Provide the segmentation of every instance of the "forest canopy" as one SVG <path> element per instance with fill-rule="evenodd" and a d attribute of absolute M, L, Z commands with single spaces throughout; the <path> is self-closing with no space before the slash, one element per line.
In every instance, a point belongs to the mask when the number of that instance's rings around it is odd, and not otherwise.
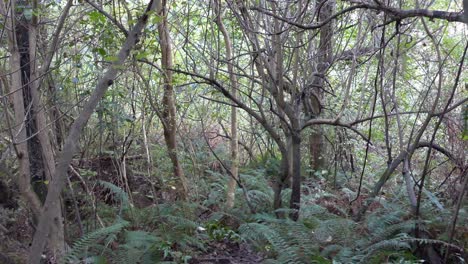
<path fill-rule="evenodd" d="M 0 263 L 438 263 L 466 263 L 468 245 L 467 212 L 468 78 L 467 69 L 468 27 L 468 1 L 294 0 L 0 0 L 0 238 Z"/>

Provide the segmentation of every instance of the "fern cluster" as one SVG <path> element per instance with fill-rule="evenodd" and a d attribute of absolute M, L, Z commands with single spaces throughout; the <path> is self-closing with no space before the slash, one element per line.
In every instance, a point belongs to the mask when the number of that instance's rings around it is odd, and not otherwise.
<path fill-rule="evenodd" d="M 269 263 L 333 263 L 372 263 L 380 263 L 391 255 L 394 260 L 416 260 L 411 253 L 412 245 L 416 241 L 410 236 L 415 224 L 414 220 L 404 220 L 404 209 L 394 210 L 396 205 L 392 204 L 375 211 L 367 217 L 364 223 L 356 223 L 347 217 L 329 213 L 327 209 L 314 203 L 302 205 L 301 212 L 301 218 L 296 222 L 286 219 L 278 219 L 272 214 L 259 214 L 255 216 L 253 222 L 244 224 L 238 229 L 245 240 L 251 241 L 260 249 L 269 255 Z M 286 212 L 290 209 L 282 209 L 281 212 Z"/>
<path fill-rule="evenodd" d="M 111 254 L 111 250 L 108 246 L 114 241 L 115 241 L 116 235 L 120 233 L 123 229 L 129 225 L 129 222 L 120 219 L 113 224 L 107 227 L 101 228 L 97 230 L 85 235 L 74 243 L 72 248 L 65 258 L 66 263 L 86 263 L 92 260 L 97 260 L 103 257 L 103 256 Z"/>
<path fill-rule="evenodd" d="M 272 205 L 273 193 L 264 177 L 265 170 L 256 169 L 242 172 L 241 177 L 249 202 L 256 208 L 257 214 L 251 214 L 247 209 L 245 197 L 242 189 L 238 188 L 235 208 L 225 211 L 220 205 L 224 204 L 225 189 L 227 178 L 212 171 L 213 181 L 210 186 L 210 192 L 203 204 L 179 202 L 161 204 L 141 209 L 134 207 L 125 191 L 110 183 L 101 182 L 102 186 L 107 189 L 120 204 L 117 220 L 111 225 L 94 231 L 84 236 L 76 242 L 66 258 L 67 263 L 98 263 L 102 261 L 110 263 L 161 263 L 169 261 L 186 262 L 193 255 L 206 251 L 210 240 L 220 243 L 226 239 L 241 243 L 248 242 L 266 256 L 264 263 L 378 263 L 386 262 L 407 263 L 419 261 L 413 254 L 416 245 L 432 244 L 442 248 L 455 247 L 439 240 L 431 239 L 413 238 L 413 232 L 416 225 L 424 232 L 429 232 L 430 227 L 442 230 L 450 213 L 443 210 L 432 219 L 428 211 L 438 209 L 428 202 L 422 204 L 421 211 L 426 217 L 417 222 L 411 217 L 409 209 L 397 194 L 391 201 L 379 200 L 379 207 L 373 209 L 362 222 L 357 223 L 352 220 L 346 208 L 341 207 L 347 203 L 333 202 L 324 204 L 324 198 L 340 201 L 340 195 L 327 192 L 323 190 L 316 192 L 308 189 L 302 202 L 299 221 L 293 221 L 284 216 L 291 214 L 291 209 L 283 208 L 273 211 Z M 288 204 L 290 189 L 285 189 L 282 197 L 284 204 Z M 223 222 L 226 217 L 234 221 L 234 225 Z M 463 252 L 462 248 L 453 248 L 459 252 Z M 466 215 L 462 209 L 460 216 Z"/>
<path fill-rule="evenodd" d="M 189 252 L 193 249 L 204 250 L 204 243 L 198 236 L 196 229 L 201 225 L 196 219 L 195 210 L 199 207 L 195 204 L 185 203 L 163 204 L 142 209 L 133 207 L 127 194 L 119 187 L 107 182 L 101 182 L 102 186 L 109 190 L 113 197 L 121 202 L 118 216 L 113 224 L 96 230 L 85 235 L 75 242 L 65 259 L 67 263 L 159 263 L 166 261 L 187 261 L 190 257 Z"/>

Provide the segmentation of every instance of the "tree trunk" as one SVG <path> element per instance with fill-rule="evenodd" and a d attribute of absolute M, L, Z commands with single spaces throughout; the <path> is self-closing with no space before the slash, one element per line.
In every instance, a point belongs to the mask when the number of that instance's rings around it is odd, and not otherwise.
<path fill-rule="evenodd" d="M 312 132 L 309 136 L 309 147 L 310 159 L 309 164 L 311 169 L 315 171 L 317 171 L 322 168 L 324 167 L 324 160 L 322 156 L 320 156 L 324 154 L 320 152 L 324 151 L 323 150 L 322 146 L 323 130 L 321 127 L 317 126 L 313 128 Z"/>
<path fill-rule="evenodd" d="M 235 200 L 235 193 L 238 176 L 238 144 L 237 121 L 237 109 L 235 106 L 231 106 L 231 134 L 230 138 L 231 156 L 231 177 L 228 183 L 226 207 L 229 209 L 233 208 Z M 217 17 L 216 22 L 223 36 L 225 44 L 227 65 L 229 76 L 231 88 L 231 93 L 234 98 L 237 98 L 237 91 L 238 89 L 237 78 L 234 71 L 232 59 L 232 43 L 229 35 L 223 23 L 222 19 L 222 15 L 221 6 L 219 2 L 215 0 L 216 15 Z"/>
<path fill-rule="evenodd" d="M 331 22 L 320 28 L 320 41 L 318 49 L 316 66 L 318 75 L 314 77 L 312 81 L 314 92 L 322 102 L 323 92 L 323 88 L 325 75 L 332 61 L 332 47 L 333 23 Z M 311 167 L 315 172 L 326 166 L 325 159 L 320 156 L 324 154 L 323 133 L 323 128 L 318 126 L 314 128 L 309 137 L 310 163 Z M 318 0 L 317 5 L 319 8 L 319 20 L 322 21 L 327 19 L 332 15 L 334 7 L 334 1 L 324 0 Z M 311 105 L 315 113 L 309 113 L 312 117 L 317 118 L 320 113 L 320 105 L 315 106 Z"/>
<path fill-rule="evenodd" d="M 17 36 L 15 30 L 17 21 L 14 20 L 15 14 L 12 10 L 15 10 L 15 3 L 13 0 L 8 10 L 8 13 L 3 1 L 0 1 L 0 8 L 2 15 L 6 18 L 6 27 L 12 30 L 7 31 L 8 35 L 8 42 L 10 54 L 10 70 L 11 74 L 10 79 L 11 84 L 10 87 L 13 98 L 13 104 L 15 115 L 14 129 L 11 130 L 11 134 L 17 156 L 19 163 L 19 174 L 17 181 L 19 187 L 22 194 L 33 213 L 33 218 L 36 219 L 40 216 L 41 210 L 41 203 L 37 196 L 31 188 L 30 180 L 31 182 L 30 160 L 28 148 L 28 138 L 25 126 L 26 115 L 24 98 L 23 93 L 23 86 L 21 72 L 21 57 L 19 48 L 17 42 Z"/>
<path fill-rule="evenodd" d="M 36 45 L 37 41 L 37 22 L 34 16 L 33 23 L 29 24 L 29 62 L 30 78 L 29 89 L 31 94 L 32 106 L 32 123 L 35 123 L 35 130 L 31 131 L 38 136 L 32 137 L 38 139 L 38 147 L 40 151 L 41 163 L 45 178 L 47 181 L 52 182 L 55 172 L 55 160 L 52 146 L 46 119 L 45 108 L 41 106 L 41 102 L 39 92 L 39 79 L 37 67 L 37 59 L 36 57 L 37 49 Z M 57 203 L 51 210 L 51 212 L 54 216 L 54 221 L 52 225 L 52 231 L 49 237 L 48 245 L 52 254 L 59 263 L 62 259 L 65 253 L 65 244 L 63 218 L 62 215 L 61 204 Z M 33 5 L 37 5 L 36 1 Z M 34 6 L 34 10 L 38 7 Z"/>
<path fill-rule="evenodd" d="M 23 99 L 25 113 L 24 125 L 26 130 L 31 182 L 36 193 L 42 202 L 44 201 L 47 191 L 47 187 L 44 182 L 46 179 L 40 144 L 38 137 L 36 137 L 37 129 L 36 118 L 34 114 L 34 108 L 32 100 L 32 95 L 31 86 L 32 82 L 30 53 L 34 51 L 30 51 L 29 30 L 33 25 L 22 16 L 23 9 L 20 7 L 28 5 L 27 1 L 18 1 L 18 5 L 16 11 L 16 17 L 21 17 L 21 20 L 18 20 L 15 27 L 16 39 L 16 43 L 18 48 L 20 59 L 20 70 Z"/>
<path fill-rule="evenodd" d="M 115 78 L 122 68 L 123 64 L 138 41 L 148 20 L 150 13 L 160 6 L 160 2 L 151 0 L 147 6 L 145 12 L 140 18 L 128 35 L 117 56 L 118 60 L 111 64 L 98 82 L 96 88 L 91 95 L 89 99 L 85 104 L 81 113 L 75 120 L 65 141 L 65 144 L 59 157 L 55 171 L 55 175 L 50 184 L 43 211 L 40 218 L 38 226 L 31 245 L 28 263 L 33 264 L 38 264 L 41 260 L 41 255 L 51 229 L 51 224 L 54 220 L 54 208 L 59 203 L 60 193 L 67 180 L 67 173 L 69 165 L 78 147 L 78 141 L 84 127 L 107 90 L 109 86 L 113 84 Z"/>
<path fill-rule="evenodd" d="M 292 146 L 292 190 L 290 204 L 290 208 L 294 210 L 290 216 L 293 220 L 297 220 L 299 216 L 300 203 L 301 197 L 301 155 L 300 148 L 301 140 L 300 131 L 294 131 L 292 134 L 292 142 L 291 140 Z"/>
<path fill-rule="evenodd" d="M 36 30 L 37 22 L 34 16 L 32 21 L 26 20 L 22 14 L 23 10 L 19 8 L 15 9 L 11 9 L 18 11 L 17 17 L 23 18 L 19 21 L 12 22 L 14 32 L 10 33 L 17 38 L 11 41 L 10 49 L 12 54 L 11 67 L 12 70 L 17 69 L 11 78 L 13 89 L 20 89 L 14 95 L 16 123 L 21 131 L 18 132 L 20 142 L 17 148 L 18 150 L 20 165 L 20 177 L 19 185 L 27 199 L 32 205 L 35 213 L 34 222 L 38 220 L 41 205 L 44 201 L 47 194 L 47 187 L 46 180 L 51 181 L 52 176 L 55 168 L 55 163 L 51 145 L 47 131 L 45 113 L 41 111 L 38 87 L 36 60 Z M 52 210 L 54 221 L 51 234 L 49 238 L 49 249 L 59 262 L 64 254 L 64 235 L 62 215 L 60 204 L 57 204 Z M 33 188 L 39 200 L 30 191 L 30 183 L 32 183 Z M 19 1 L 20 6 L 26 6 L 28 1 Z M 33 9 L 37 9 L 37 2 L 33 1 L 32 5 Z"/>
<path fill-rule="evenodd" d="M 176 126 L 176 111 L 174 93 L 172 82 L 172 76 L 173 74 L 171 70 L 173 65 L 172 53 L 172 49 L 170 41 L 168 24 L 167 21 L 167 1 L 163 0 L 161 8 L 158 12 L 158 14 L 162 19 L 161 23 L 158 24 L 158 30 L 162 56 L 161 62 L 161 66 L 163 70 L 164 78 L 164 87 L 162 119 L 164 134 L 169 156 L 173 165 L 174 174 L 181 184 L 181 189 L 178 190 L 179 197 L 185 200 L 188 199 L 188 183 L 179 160 L 177 151 Z"/>
<path fill-rule="evenodd" d="M 231 167 L 231 173 L 233 177 L 229 180 L 227 194 L 227 208 L 233 208 L 235 200 L 236 180 L 239 177 L 238 172 L 238 165 L 239 161 L 238 154 L 238 144 L 237 121 L 237 111 L 236 107 L 232 106 L 231 109 Z M 237 97 L 237 87 L 232 86 L 232 93 L 234 97 Z M 227 60 L 230 61 L 230 59 Z"/>
<path fill-rule="evenodd" d="M 289 162 L 287 157 L 288 153 L 283 153 L 282 156 L 280 168 L 279 172 L 280 174 L 276 181 L 273 183 L 274 199 L 273 203 L 273 207 L 275 210 L 281 208 L 282 206 L 282 199 L 281 194 L 286 182 L 290 177 L 289 176 Z"/>

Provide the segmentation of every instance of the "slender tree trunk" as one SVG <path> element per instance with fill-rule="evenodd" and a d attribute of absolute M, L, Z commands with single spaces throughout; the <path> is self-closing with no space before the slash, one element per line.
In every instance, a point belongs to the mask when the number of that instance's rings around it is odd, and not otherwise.
<path fill-rule="evenodd" d="M 292 137 L 292 133 L 288 132 L 286 132 L 285 135 L 286 139 L 286 143 L 288 148 L 287 158 L 288 162 L 288 176 L 286 180 L 283 183 L 285 188 L 293 186 L 292 185 L 293 177 L 292 178 L 293 172 L 293 150 Z"/>
<path fill-rule="evenodd" d="M 322 161 L 324 160 L 321 156 L 323 150 L 322 145 L 322 137 L 323 129 L 322 129 L 318 126 L 317 126 L 313 128 L 312 132 L 309 136 L 309 147 L 310 159 L 309 164 L 311 169 L 315 171 L 316 171 L 323 167 L 324 162 Z"/>
<path fill-rule="evenodd" d="M 412 209 L 412 213 L 416 213 L 417 201 L 416 195 L 413 186 L 413 182 L 409 165 L 409 157 L 406 157 L 403 162 L 402 175 L 405 182 L 405 185 L 408 196 L 409 201 Z M 401 37 L 402 36 L 398 35 L 397 40 L 396 55 L 394 61 L 392 85 L 393 89 L 391 95 L 391 99 L 393 103 L 394 111 L 397 113 L 399 113 L 399 105 L 395 93 L 397 88 L 396 83 L 397 73 L 400 54 L 400 45 Z M 398 133 L 399 147 L 401 151 L 405 148 L 403 132 L 403 128 L 400 116 L 401 115 L 397 114 L 396 117 Z"/>
<path fill-rule="evenodd" d="M 299 216 L 300 203 L 301 197 L 301 154 L 300 149 L 301 141 L 300 130 L 292 133 L 292 179 L 293 177 L 292 184 L 292 190 L 290 204 L 290 208 L 295 210 L 289 215 L 293 220 L 297 220 Z"/>
<path fill-rule="evenodd" d="M 287 114 L 285 113 L 286 109 L 290 110 L 289 106 L 286 102 L 284 96 L 284 84 L 283 57 L 282 44 L 284 40 L 281 39 L 280 34 L 274 34 L 273 38 L 270 43 L 274 49 L 273 53 L 266 52 L 265 54 L 259 53 L 260 56 L 253 56 L 253 62 L 262 81 L 264 88 L 272 97 L 274 103 L 272 107 L 281 120 L 280 125 L 286 137 L 289 137 L 290 133 L 286 119 L 290 118 L 291 111 Z M 273 206 L 276 209 L 281 207 L 281 192 L 290 176 L 289 164 L 290 160 L 289 154 L 290 152 L 288 144 L 284 142 L 282 137 L 278 134 L 274 124 L 269 123 L 264 114 L 263 109 L 260 109 L 260 114 L 250 108 L 238 100 L 234 99 L 227 90 L 222 93 L 226 95 L 249 114 L 255 118 L 266 130 L 277 145 L 281 154 L 281 168 L 278 177 L 273 184 L 274 196 Z M 252 46 L 252 50 L 260 51 L 261 42 L 255 32 L 257 27 L 252 18 L 244 1 L 235 1 L 235 6 L 239 12 L 239 16 L 240 22 Z M 273 28 L 273 32 L 282 32 L 280 26 L 281 22 L 274 19 Z M 277 15 L 276 4 L 273 1 L 271 6 L 273 14 Z"/>
<path fill-rule="evenodd" d="M 96 88 L 91 95 L 89 100 L 85 104 L 81 113 L 75 120 L 66 139 L 63 149 L 59 156 L 54 176 L 50 185 L 44 206 L 44 210 L 40 218 L 38 226 L 31 245 L 28 264 L 38 264 L 41 260 L 41 255 L 47 240 L 47 237 L 50 233 L 51 223 L 56 220 L 54 217 L 54 207 L 59 203 L 60 193 L 66 182 L 68 176 L 67 173 L 72 158 L 78 147 L 77 143 L 84 127 L 107 90 L 109 86 L 113 84 L 114 80 L 121 69 L 123 64 L 138 41 L 149 18 L 150 13 L 155 11 L 160 5 L 160 1 L 155 1 L 151 0 L 148 4 L 144 14 L 140 18 L 128 35 L 117 56 L 118 60 L 111 64 L 98 82 Z"/>
<path fill-rule="evenodd" d="M 282 206 L 282 198 L 281 194 L 285 184 L 289 177 L 289 162 L 287 157 L 288 153 L 283 153 L 282 155 L 279 173 L 281 173 L 280 174 L 275 182 L 273 182 L 274 199 L 273 203 L 273 207 L 275 210 L 281 208 Z"/>
<path fill-rule="evenodd" d="M 417 200 L 413 186 L 413 182 L 410 172 L 411 174 L 409 167 L 409 162 L 408 157 L 406 157 L 403 162 L 402 176 L 403 176 L 405 183 L 406 190 L 408 195 L 408 197 L 413 213 L 415 213 L 416 208 L 417 204 Z"/>
<path fill-rule="evenodd" d="M 49 134 L 49 130 L 47 127 L 46 115 L 41 104 L 39 92 L 39 80 L 37 74 L 36 45 L 37 41 L 37 22 L 35 17 L 33 17 L 33 23 L 29 24 L 29 59 L 28 63 L 30 68 L 30 76 L 29 89 L 31 94 L 32 106 L 32 120 L 36 125 L 33 133 L 37 135 L 39 145 L 38 146 L 41 152 L 39 157 L 42 157 L 42 169 L 47 180 L 51 182 L 55 172 L 55 160 Z M 49 237 L 49 248 L 57 261 L 60 263 L 65 252 L 65 244 L 63 218 L 62 215 L 61 204 L 57 203 L 51 210 L 55 220 L 52 226 L 52 231 Z M 37 3 L 35 0 L 33 6 L 37 10 Z"/>
<path fill-rule="evenodd" d="M 53 154 L 46 128 L 46 121 L 44 112 L 40 111 L 40 103 L 36 70 L 36 22 L 34 18 L 30 24 L 24 17 L 21 21 L 9 21 L 10 28 L 14 31 L 9 34 L 11 55 L 10 64 L 12 72 L 11 79 L 12 83 L 11 88 L 19 91 L 13 93 L 17 132 L 14 141 L 20 143 L 16 146 L 20 167 L 20 173 L 18 184 L 24 196 L 33 210 L 34 214 L 34 223 L 39 218 L 41 209 L 41 201 L 44 201 L 47 191 L 46 179 L 50 181 L 55 165 Z M 60 203 L 53 210 L 55 220 L 49 240 L 49 249 L 59 262 L 64 252 L 64 234 Z M 14 8 L 14 1 L 9 9 L 21 12 L 24 10 Z M 31 182 L 35 184 L 36 194 L 31 190 Z M 37 2 L 32 2 L 33 8 L 37 8 Z M 22 1 L 20 5 L 25 6 L 28 2 Z"/>
<path fill-rule="evenodd" d="M 161 64 L 164 74 L 164 87 L 162 119 L 164 134 L 169 156 L 173 165 L 174 174 L 178 179 L 181 185 L 181 189 L 177 190 L 180 196 L 184 200 L 188 199 L 188 183 L 178 157 L 176 133 L 177 132 L 176 121 L 176 116 L 175 97 L 172 82 L 172 78 L 173 74 L 171 70 L 173 65 L 172 53 L 172 49 L 169 34 L 169 30 L 167 20 L 168 9 L 167 8 L 167 1 L 163 0 L 161 8 L 158 12 L 158 15 L 162 17 L 162 21 L 158 25 L 159 41 L 160 41 L 162 57 Z"/>
<path fill-rule="evenodd" d="M 54 81 L 50 78 L 47 82 L 47 84 L 49 88 L 49 95 L 50 93 L 52 98 L 51 101 L 52 107 L 49 112 L 50 116 L 49 119 L 54 121 L 53 132 L 53 136 L 55 149 L 56 151 L 60 151 L 62 147 L 63 143 L 63 139 L 64 135 L 63 134 L 64 128 L 63 121 L 61 118 L 61 114 L 58 105 L 57 106 L 58 101 L 55 97 L 55 94 L 58 92 L 55 85 Z"/>
<path fill-rule="evenodd" d="M 331 22 L 320 28 L 320 40 L 318 50 L 316 68 L 317 66 L 317 75 L 312 80 L 314 92 L 319 98 L 322 102 L 324 80 L 326 72 L 331 64 L 332 54 L 333 23 Z M 317 125 L 312 131 L 309 137 L 310 163 L 312 169 L 316 171 L 326 166 L 324 157 L 323 128 Z M 317 6 L 319 9 L 319 20 L 321 21 L 325 20 L 332 15 L 334 7 L 334 1 L 328 0 L 317 0 Z M 312 105 L 315 110 L 308 114 L 315 118 L 320 114 L 320 105 L 316 106 Z"/>
<path fill-rule="evenodd" d="M 8 32 L 8 42 L 10 53 L 10 69 L 11 73 L 10 80 L 11 84 L 10 86 L 13 98 L 13 104 L 15 115 L 14 130 L 13 128 L 11 134 L 19 163 L 19 174 L 17 181 L 19 187 L 22 194 L 33 213 L 33 217 L 36 219 L 40 216 L 41 210 L 41 203 L 37 196 L 32 189 L 30 183 L 31 179 L 30 162 L 28 147 L 28 138 L 25 125 L 26 115 L 23 93 L 23 86 L 21 72 L 21 60 L 20 51 L 17 42 L 17 38 L 15 30 L 16 26 L 15 16 L 14 12 L 15 8 L 15 1 L 11 1 L 8 9 L 3 1 L 0 1 L 0 10 L 6 19 L 6 26 L 10 29 Z"/>
<path fill-rule="evenodd" d="M 27 143 L 29 155 L 30 175 L 34 190 L 42 202 L 44 201 L 47 191 L 47 187 L 44 181 L 46 180 L 41 148 L 39 140 L 36 136 L 37 130 L 36 118 L 34 114 L 34 107 L 32 99 L 32 93 L 31 89 L 32 79 L 32 70 L 30 56 L 30 29 L 34 26 L 25 17 L 23 14 L 23 7 L 29 4 L 27 1 L 18 1 L 18 5 L 16 9 L 16 16 L 22 18 L 16 22 L 15 28 L 16 38 L 16 45 L 17 43 L 20 59 L 20 69 L 23 98 L 25 113 L 24 125 L 26 130 L 27 138 Z"/>
<path fill-rule="evenodd" d="M 237 109 L 235 106 L 231 106 L 231 134 L 230 138 L 231 156 L 231 172 L 232 176 L 228 182 L 227 195 L 227 200 L 226 205 L 228 209 L 233 208 L 235 200 L 235 193 L 238 176 L 238 144 L 237 121 Z M 215 0 L 216 14 L 217 17 L 216 22 L 223 36 L 225 44 L 227 65 L 229 76 L 231 88 L 231 93 L 234 98 L 237 98 L 237 91 L 238 89 L 237 78 L 234 71 L 232 59 L 232 43 L 229 35 L 223 23 L 222 18 L 221 4 Z"/>
<path fill-rule="evenodd" d="M 14 52 L 12 69 L 19 69 L 18 73 L 19 77 L 15 76 L 12 79 L 15 89 L 22 87 L 19 92 L 15 93 L 15 112 L 17 115 L 17 123 L 22 122 L 19 127 L 23 129 L 19 134 L 23 142 L 18 150 L 22 153 L 28 153 L 20 158 L 21 180 L 22 189 L 30 189 L 30 183 L 31 181 L 40 201 L 44 201 L 47 193 L 47 186 L 44 180 L 51 180 L 51 176 L 55 167 L 54 157 L 47 132 L 46 125 L 45 114 L 40 110 L 40 101 L 38 93 L 38 85 L 36 71 L 36 31 L 35 20 L 30 23 L 24 18 L 14 26 L 15 31 L 16 41 L 12 44 L 17 47 Z M 53 232 L 49 238 L 49 249 L 56 259 L 60 261 L 64 253 L 64 239 L 63 224 L 60 203 L 53 210 L 55 220 L 52 228 Z M 37 207 L 36 199 L 31 197 L 28 200 Z M 33 1 L 32 7 L 37 9 L 37 3 Z M 26 5 L 26 2 L 21 2 L 22 7 Z M 26 196 L 32 196 L 32 193 L 26 193 Z M 34 211 L 41 210 L 36 207 Z M 36 215 L 35 220 L 40 216 Z"/>

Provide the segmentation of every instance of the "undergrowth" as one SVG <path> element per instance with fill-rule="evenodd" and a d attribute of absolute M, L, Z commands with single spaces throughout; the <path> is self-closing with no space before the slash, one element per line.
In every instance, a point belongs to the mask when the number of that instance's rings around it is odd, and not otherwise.
<path fill-rule="evenodd" d="M 216 172 L 210 172 L 216 180 L 210 185 L 210 189 L 203 203 L 187 203 L 179 202 L 159 204 L 140 209 L 133 206 L 128 196 L 122 189 L 108 182 L 100 183 L 113 194 L 120 205 L 113 222 L 105 227 L 95 230 L 78 239 L 73 245 L 66 258 L 67 263 L 187 263 L 198 254 L 209 251 L 209 243 L 228 241 L 235 243 L 247 243 L 264 257 L 263 263 L 413 263 L 422 261 L 415 255 L 415 250 L 418 245 L 434 245 L 442 255 L 447 247 L 454 247 L 458 252 L 462 249 L 433 238 L 414 238 L 414 229 L 417 224 L 423 233 L 431 233 L 435 230 L 443 236 L 449 212 L 431 215 L 430 211 L 438 209 L 430 202 L 425 202 L 422 208 L 423 220 L 415 221 L 409 213 L 410 211 L 403 201 L 404 197 L 396 195 L 390 199 L 380 199 L 378 207 L 369 212 L 363 221 L 358 223 L 352 220 L 352 216 L 342 203 L 324 204 L 322 198 L 337 199 L 344 197 L 349 190 L 339 191 L 323 191 L 319 193 L 308 190 L 302 201 L 300 216 L 297 222 L 287 218 L 291 210 L 284 208 L 273 211 L 271 202 L 274 195 L 264 176 L 265 170 L 252 170 L 241 173 L 241 179 L 249 199 L 257 213 L 251 214 L 247 209 L 246 202 L 241 189 L 237 190 L 237 199 L 235 208 L 226 212 L 220 207 L 224 202 L 226 182 L 227 178 Z M 290 190 L 286 189 L 283 193 L 283 204 L 287 204 Z M 465 263 L 460 255 L 455 263 Z M 461 218 L 465 217 L 466 213 L 462 209 Z M 460 220 L 463 225 L 467 218 Z"/>

